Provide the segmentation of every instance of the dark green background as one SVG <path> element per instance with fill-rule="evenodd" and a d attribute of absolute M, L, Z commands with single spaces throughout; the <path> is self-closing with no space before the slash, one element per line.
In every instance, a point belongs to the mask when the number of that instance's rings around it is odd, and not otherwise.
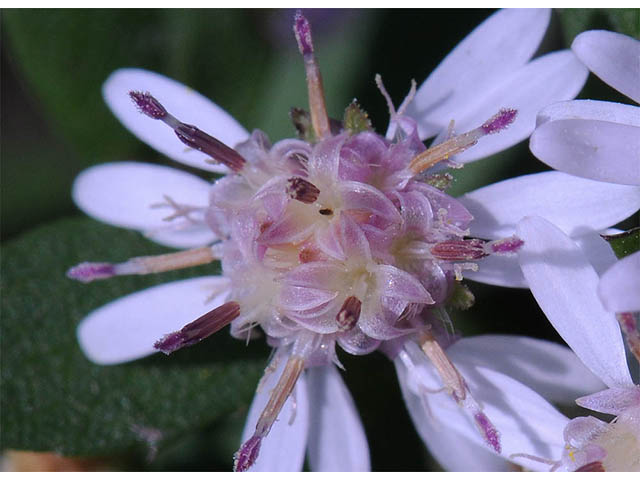
<path fill-rule="evenodd" d="M 126 131 L 104 105 L 99 88 L 111 71 L 131 65 L 158 71 L 197 89 L 234 115 L 246 128 L 263 128 L 274 141 L 295 134 L 286 114 L 290 107 L 307 105 L 303 69 L 291 31 L 293 10 L 3 10 L 1 101 L 2 369 L 1 448 L 57 451 L 64 454 L 108 456 L 120 468 L 229 470 L 247 408 L 269 351 L 260 341 L 247 348 L 224 332 L 191 349 L 166 358 L 161 355 L 118 367 L 98 367 L 85 360 L 75 342 L 75 326 L 87 312 L 121 295 L 162 282 L 216 271 L 206 267 L 145 278 L 121 278 L 85 286 L 68 281 L 63 274 L 69 266 L 87 259 L 117 261 L 128 257 L 167 251 L 136 235 L 85 218 L 71 203 L 71 180 L 84 168 L 104 161 L 133 160 L 172 164 Z M 330 114 L 340 119 L 343 108 L 355 97 L 370 114 L 374 127 L 383 132 L 388 118 L 384 101 L 374 85 L 373 76 L 379 72 L 396 103 L 406 95 L 412 77 L 420 84 L 450 49 L 492 12 L 476 10 L 307 10 L 315 35 L 316 50 L 323 72 Z M 401 400 L 391 363 L 376 353 L 363 359 L 340 355 L 347 369 L 345 377 L 364 420 L 375 470 L 437 470 L 414 431 Z M 543 317 L 528 291 L 493 288 L 469 282 L 478 302 L 472 310 L 454 316 L 455 326 L 467 335 L 485 332 L 509 332 L 559 340 Z M 602 27 L 638 37 L 640 30 L 639 10 L 556 10 L 540 52 L 568 47 L 577 32 Z M 455 195 L 506 177 L 543 170 L 524 143 L 506 152 L 456 172 Z M 131 425 L 155 426 L 165 432 L 154 460 L 147 462 L 147 448 Z M 627 101 L 592 76 L 580 97 Z"/>

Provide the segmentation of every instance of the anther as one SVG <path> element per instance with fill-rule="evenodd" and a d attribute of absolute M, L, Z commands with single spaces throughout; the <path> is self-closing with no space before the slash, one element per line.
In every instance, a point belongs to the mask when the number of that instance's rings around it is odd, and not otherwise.
<path fill-rule="evenodd" d="M 240 306 L 235 300 L 224 304 L 203 315 L 194 321 L 186 325 L 180 330 L 166 335 L 154 344 L 154 348 L 161 351 L 167 355 L 181 348 L 193 345 L 197 343 L 223 328 L 240 315 Z"/>
<path fill-rule="evenodd" d="M 314 55 L 312 38 L 310 25 L 307 19 L 302 15 L 301 11 L 297 11 L 295 15 L 293 28 L 300 52 L 303 56 L 306 74 L 310 109 L 311 121 L 317 141 L 331 135 L 330 125 L 325 103 L 322 79 L 319 67 Z"/>
<path fill-rule="evenodd" d="M 292 177 L 287 180 L 286 192 L 291 198 L 306 204 L 310 204 L 315 202 L 320 194 L 320 190 L 312 183 L 300 177 Z"/>
<path fill-rule="evenodd" d="M 304 368 L 304 358 L 297 356 L 291 356 L 288 360 L 283 372 L 277 384 L 271 393 L 269 400 L 257 422 L 254 434 L 245 442 L 234 456 L 234 471 L 247 471 L 257 459 L 262 439 L 266 437 L 288 398 L 293 390 L 298 379 Z"/>
<path fill-rule="evenodd" d="M 153 256 L 134 257 L 125 262 L 115 264 L 109 263 L 98 263 L 84 262 L 68 270 L 67 276 L 72 279 L 87 283 L 94 280 L 110 278 L 114 276 L 127 275 L 141 275 L 175 270 L 209 263 L 216 259 L 211 247 L 202 247 L 196 249 L 186 250 L 175 253 Z"/>
<path fill-rule="evenodd" d="M 414 157 L 410 163 L 408 168 L 415 174 L 420 173 L 430 168 L 439 162 L 447 160 L 452 156 L 463 152 L 477 143 L 480 138 L 487 135 L 496 133 L 508 127 L 515 119 L 517 115 L 517 109 L 503 109 L 484 123 L 481 126 L 463 134 L 454 136 L 443 142 L 430 148 Z"/>
<path fill-rule="evenodd" d="M 575 470 L 575 472 L 605 472 L 605 469 L 601 461 L 594 461 L 596 462 L 591 462 L 584 465 Z"/>
<path fill-rule="evenodd" d="M 204 153 L 209 156 L 215 161 L 223 164 L 232 170 L 237 173 L 242 170 L 246 161 L 239 153 L 218 140 L 192 125 L 186 124 L 180 121 L 167 112 L 163 105 L 148 92 L 144 93 L 141 92 L 131 91 L 129 95 L 142 113 L 154 119 L 162 121 L 174 130 L 179 140 L 188 146 Z"/>
<path fill-rule="evenodd" d="M 360 316 L 362 303 L 356 296 L 348 296 L 345 300 L 340 310 L 336 316 L 336 321 L 341 332 L 351 330 L 356 324 Z"/>
<path fill-rule="evenodd" d="M 479 259 L 488 255 L 485 251 L 485 242 L 483 240 L 475 239 L 470 239 L 468 240 L 451 240 L 440 242 L 434 245 L 430 250 L 433 256 L 441 260 L 452 261 L 459 261 Z"/>

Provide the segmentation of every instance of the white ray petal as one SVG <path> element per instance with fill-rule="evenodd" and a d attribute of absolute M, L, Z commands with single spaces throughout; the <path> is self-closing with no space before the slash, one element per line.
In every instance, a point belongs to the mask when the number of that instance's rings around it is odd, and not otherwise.
<path fill-rule="evenodd" d="M 484 335 L 462 338 L 446 351 L 460 360 L 474 365 L 481 366 L 503 373 L 526 385 L 550 401 L 572 404 L 577 397 L 600 390 L 605 387 L 602 381 L 588 370 L 576 355 L 567 347 L 551 342 L 522 336 L 506 335 Z"/>
<path fill-rule="evenodd" d="M 304 371 L 300 376 L 291 395 L 286 401 L 276 421 L 273 425 L 268 435 L 263 439 L 258 457 L 256 461 L 249 471 L 254 472 L 286 472 L 302 470 L 307 441 L 309 425 L 309 403 L 308 390 Z M 257 422 L 270 397 L 271 391 L 275 387 L 289 357 L 281 351 L 276 369 L 268 374 L 267 378 L 260 386 L 253 399 L 242 435 L 242 442 L 247 441 L 254 433 Z"/>
<path fill-rule="evenodd" d="M 209 157 L 203 153 L 188 147 L 178 139 L 173 130 L 159 120 L 152 119 L 140 113 L 128 95 L 130 91 L 150 92 L 165 108 L 168 112 L 184 123 L 194 125 L 232 148 L 249 137 L 248 133 L 231 115 L 202 95 L 185 85 L 157 73 L 141 69 L 126 68 L 114 71 L 103 84 L 103 96 L 108 106 L 123 125 L 139 138 L 158 151 L 179 162 L 209 171 L 225 173 L 229 170 L 221 165 L 213 165 L 206 162 Z"/>
<path fill-rule="evenodd" d="M 134 229 L 147 233 L 150 238 L 159 243 L 170 246 L 185 248 L 201 246 L 212 242 L 217 238 L 203 222 L 192 222 L 180 217 L 167 222 L 163 219 L 175 213 L 175 209 L 168 205 L 165 195 L 178 204 L 205 208 L 208 204 L 208 195 L 210 184 L 196 176 L 169 167 L 135 162 L 118 162 L 98 165 L 85 170 L 78 175 L 73 184 L 72 197 L 77 206 L 89 215 L 101 221 L 121 227 Z M 194 220 L 203 219 L 195 214 L 191 216 Z M 151 207 L 162 203 L 161 207 Z"/>
<path fill-rule="evenodd" d="M 351 396 L 334 364 L 307 369 L 307 379 L 309 387 L 310 407 L 309 463 L 312 471 L 340 471 L 344 472 L 367 471 L 371 469 L 368 445 L 363 427 Z"/>
<path fill-rule="evenodd" d="M 103 365 L 122 363 L 141 358 L 156 352 L 152 345 L 166 334 L 177 330 L 207 312 L 221 305 L 227 296 L 228 280 L 219 276 L 207 276 L 172 282 L 149 288 L 126 296 L 111 302 L 95 310 L 82 320 L 77 329 L 79 345 L 86 356 L 95 363 Z M 206 300 L 215 292 L 219 292 L 209 301 Z"/>
<path fill-rule="evenodd" d="M 640 311 L 640 251 L 625 257 L 615 264 L 603 274 L 598 286 L 598 295 L 607 311 L 614 312 L 633 312 Z"/>
<path fill-rule="evenodd" d="M 609 85 L 636 101 L 640 104 L 640 41 L 618 33 L 600 30 L 582 32 L 574 39 L 571 48 L 585 65 L 596 75 Z"/>
<path fill-rule="evenodd" d="M 535 156 L 553 168 L 578 176 L 608 182 L 630 185 L 640 185 L 640 127 L 598 120 L 578 119 L 566 119 L 544 123 L 536 129 L 530 140 L 530 149 Z M 640 108 L 637 108 L 638 118 L 640 118 Z"/>
<path fill-rule="evenodd" d="M 571 236 L 577 236 L 592 230 L 602 230 L 628 217 L 640 209 L 640 187 L 611 184 L 576 177 L 560 172 L 544 172 L 510 179 L 481 188 L 464 195 L 459 199 L 475 218 L 471 225 L 471 235 L 483 238 L 496 239 L 512 235 L 516 224 L 520 219 L 528 215 L 539 215 L 550 221 Z"/>
<path fill-rule="evenodd" d="M 550 9 L 505 9 L 494 14 L 482 23 L 452 50 L 421 86 L 407 112 L 418 121 L 420 138 L 429 138 L 446 129 L 450 119 L 458 116 L 470 102 L 474 102 L 477 96 L 489 91 L 507 75 L 524 65 L 533 55 L 541 41 L 550 19 Z"/>
<path fill-rule="evenodd" d="M 613 314 L 605 311 L 597 296 L 598 276 L 586 257 L 577 245 L 559 229 L 541 217 L 528 217 L 518 224 L 517 233 L 525 242 L 518 255 L 522 270 L 538 303 L 553 326 L 586 366 L 609 386 L 623 386 L 632 384 L 626 360 L 624 345 L 620 330 Z"/>

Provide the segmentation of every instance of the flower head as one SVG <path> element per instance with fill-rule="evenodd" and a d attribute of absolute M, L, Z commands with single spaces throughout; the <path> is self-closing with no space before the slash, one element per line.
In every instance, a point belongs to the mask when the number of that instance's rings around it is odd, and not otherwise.
<path fill-rule="evenodd" d="M 464 410 L 478 437 L 495 451 L 501 451 L 500 435 L 467 382 L 445 352 L 448 336 L 438 334 L 448 301 L 465 272 L 476 270 L 478 259 L 513 255 L 523 244 L 512 232 L 527 204 L 504 214 L 486 203 L 505 203 L 498 195 L 480 193 L 459 201 L 445 193 L 449 177 L 438 169 L 479 158 L 522 140 L 531 132 L 537 103 L 573 97 L 584 81 L 584 69 L 569 52 L 557 52 L 528 63 L 548 23 L 548 11 L 501 11 L 490 18 L 454 51 L 418 91 L 413 84 L 407 99 L 396 109 L 378 76 L 377 82 L 389 105 L 391 120 L 386 137 L 373 133 L 366 113 L 355 104 L 348 105 L 342 122 L 332 121 L 327 115 L 319 66 L 315 59 L 310 26 L 302 14 L 295 14 L 294 31 L 304 63 L 309 94 L 309 113 L 299 109 L 292 115 L 301 138 L 282 140 L 274 144 L 259 129 L 250 134 L 219 108 L 171 79 L 133 68 L 115 72 L 104 85 L 106 101 L 127 127 L 154 147 L 180 162 L 227 174 L 210 185 L 198 178 L 168 169 L 132 163 L 94 167 L 77 178 L 73 198 L 88 213 L 104 221 L 140 230 L 164 245 L 191 249 L 154 257 L 137 257 L 118 264 L 82 264 L 68 271 L 71 278 L 86 281 L 120 275 L 153 273 L 221 260 L 223 275 L 167 284 L 121 299 L 89 315 L 78 328 L 79 340 L 89 358 L 100 363 L 127 361 L 160 350 L 167 353 L 195 344 L 229 324 L 234 337 L 251 340 L 260 328 L 276 352 L 252 405 L 242 444 L 235 457 L 235 469 L 300 468 L 307 437 L 310 457 L 319 468 L 368 469 L 368 454 L 357 414 L 333 364 L 339 365 L 335 345 L 357 356 L 380 348 L 418 371 L 422 362 L 432 362 L 440 385 L 457 408 Z M 443 85 L 457 85 L 459 67 L 480 57 L 492 66 L 459 78 L 481 83 L 468 90 L 442 92 Z M 275 446 L 288 432 L 298 453 L 281 459 Z M 528 23 L 524 43 L 517 48 L 509 31 Z M 137 332 L 121 345 L 107 345 L 108 339 L 129 334 L 134 315 Z M 146 297 L 154 297 L 153 312 L 141 307 Z M 612 216 L 601 215 L 594 222 L 608 226 Z M 172 291 L 182 293 L 180 307 L 174 306 Z M 420 140 L 438 134 L 429 149 Z M 321 421 L 311 424 L 308 416 L 322 412 Z M 212 302 L 206 306 L 194 299 L 208 295 Z M 326 460 L 332 455 L 345 461 L 338 466 Z M 321 431 L 309 433 L 310 425 L 321 425 Z M 454 133 L 451 118 L 463 133 Z M 474 93 L 480 84 L 487 95 Z M 350 453 L 345 456 L 334 454 L 341 449 Z"/>

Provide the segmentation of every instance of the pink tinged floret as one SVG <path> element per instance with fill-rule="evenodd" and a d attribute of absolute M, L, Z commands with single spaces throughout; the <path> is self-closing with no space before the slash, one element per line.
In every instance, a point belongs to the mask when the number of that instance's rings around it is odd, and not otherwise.
<path fill-rule="evenodd" d="M 481 127 L 484 133 L 489 134 L 493 134 L 498 132 L 506 128 L 515 121 L 517 114 L 517 110 L 508 108 L 503 108 L 495 115 L 490 119 L 485 122 Z"/>
<path fill-rule="evenodd" d="M 237 173 L 241 171 L 247 161 L 238 152 L 194 126 L 182 122 L 170 114 L 159 101 L 148 92 L 144 93 L 131 91 L 129 95 L 142 113 L 153 119 L 160 120 L 173 129 L 179 140 L 188 146 L 202 152 L 211 157 L 217 162 L 221 163 Z"/>
<path fill-rule="evenodd" d="M 203 315 L 194 321 L 188 324 L 178 331 L 168 334 L 154 344 L 154 348 L 168 355 L 181 348 L 193 345 L 223 328 L 240 315 L 240 305 L 236 302 L 232 301 L 224 304 Z"/>
<path fill-rule="evenodd" d="M 486 441 L 497 453 L 501 453 L 501 446 L 499 438 L 499 433 L 495 427 L 484 413 L 480 412 L 474 413 L 474 419 L 477 425 L 480 429 Z"/>
<path fill-rule="evenodd" d="M 67 275 L 68 278 L 79 281 L 84 283 L 88 283 L 95 280 L 110 278 L 116 275 L 115 266 L 110 263 L 100 263 L 84 262 L 68 270 Z"/>
<path fill-rule="evenodd" d="M 234 471 L 239 472 L 246 472 L 255 462 L 257 460 L 261 445 L 262 437 L 254 435 L 242 445 L 239 451 L 234 454 Z"/>

